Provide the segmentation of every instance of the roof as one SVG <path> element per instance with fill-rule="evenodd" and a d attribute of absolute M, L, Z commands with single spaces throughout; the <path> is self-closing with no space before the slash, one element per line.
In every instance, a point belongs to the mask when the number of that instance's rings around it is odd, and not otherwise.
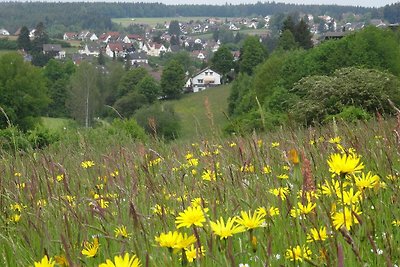
<path fill-rule="evenodd" d="M 217 74 L 221 75 L 221 74 L 213 70 L 209 67 L 205 68 L 194 74 L 192 77 L 194 77 L 204 72 L 209 70 Z"/>
<path fill-rule="evenodd" d="M 43 51 L 48 52 L 58 52 L 62 50 L 61 45 L 57 44 L 43 44 Z"/>
<path fill-rule="evenodd" d="M 109 43 L 108 45 L 110 50 L 113 51 L 123 51 L 123 47 L 122 44 L 118 43 Z"/>

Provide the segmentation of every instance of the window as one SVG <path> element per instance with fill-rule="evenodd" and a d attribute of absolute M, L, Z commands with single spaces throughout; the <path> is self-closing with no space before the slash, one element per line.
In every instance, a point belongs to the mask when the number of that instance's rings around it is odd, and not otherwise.
<path fill-rule="evenodd" d="M 209 72 L 210 75 L 213 75 L 213 72 Z"/>
<path fill-rule="evenodd" d="M 203 79 L 199 79 L 197 80 L 199 84 L 200 82 L 202 84 L 203 83 Z"/>

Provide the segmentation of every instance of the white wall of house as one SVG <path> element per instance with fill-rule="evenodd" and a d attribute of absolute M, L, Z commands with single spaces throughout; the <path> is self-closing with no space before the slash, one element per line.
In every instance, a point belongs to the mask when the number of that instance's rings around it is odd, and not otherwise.
<path fill-rule="evenodd" d="M 221 83 L 221 75 L 218 73 L 209 68 L 207 68 L 202 71 L 193 77 L 192 78 L 192 82 L 193 92 L 198 92 L 203 90 L 209 87 L 211 87 L 222 84 Z"/>

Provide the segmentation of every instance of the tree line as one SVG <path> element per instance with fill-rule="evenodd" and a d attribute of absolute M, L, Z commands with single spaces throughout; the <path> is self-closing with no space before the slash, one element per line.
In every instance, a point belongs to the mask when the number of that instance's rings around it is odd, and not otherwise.
<path fill-rule="evenodd" d="M 43 21 L 51 36 L 69 31 L 79 31 L 83 29 L 87 29 L 100 32 L 113 29 L 113 24 L 110 18 L 139 17 L 166 17 L 189 16 L 224 17 L 237 17 L 260 16 L 272 15 L 282 13 L 290 13 L 297 12 L 316 15 L 328 14 L 335 17 L 339 17 L 344 13 L 348 13 L 363 14 L 370 13 L 372 18 L 383 18 L 383 9 L 348 6 L 326 5 L 301 5 L 270 2 L 251 4 L 247 4 L 233 5 L 229 4 L 217 6 L 215 5 L 167 5 L 159 3 L 92 3 L 86 2 L 76 3 L 24 2 L 0 2 L 0 26 L 7 28 L 10 32 L 15 31 L 23 25 L 33 28 L 38 21 Z"/>

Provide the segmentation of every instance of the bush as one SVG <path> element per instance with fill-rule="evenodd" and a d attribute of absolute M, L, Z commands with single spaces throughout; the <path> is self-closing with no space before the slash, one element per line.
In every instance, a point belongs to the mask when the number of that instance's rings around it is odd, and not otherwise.
<path fill-rule="evenodd" d="M 6 151 L 15 151 L 26 150 L 30 147 L 30 143 L 29 142 L 24 135 L 18 128 L 14 127 L 7 127 L 9 128 L 1 129 L 0 132 L 0 148 Z"/>
<path fill-rule="evenodd" d="M 42 126 L 38 126 L 33 130 L 29 130 L 26 135 L 26 137 L 30 144 L 32 148 L 41 149 L 59 140 L 60 136 L 57 134 Z"/>
<path fill-rule="evenodd" d="M 122 119 L 116 119 L 112 122 L 111 126 L 108 130 L 109 133 L 116 134 L 117 132 L 121 132 L 129 136 L 134 139 L 138 139 L 144 142 L 147 138 L 146 134 L 143 128 L 138 124 L 134 118 L 129 118 L 131 119 L 126 119 L 120 120 Z"/>
<path fill-rule="evenodd" d="M 157 104 L 152 106 L 140 109 L 135 115 L 135 117 L 139 125 L 140 125 L 144 128 L 146 132 L 154 136 L 168 140 L 172 140 L 177 138 L 180 132 L 181 128 L 180 120 L 171 105 L 165 105 Z"/>
<path fill-rule="evenodd" d="M 333 117 L 336 118 L 341 119 L 347 122 L 356 122 L 360 120 L 365 121 L 369 120 L 371 117 L 371 115 L 361 108 L 353 106 L 349 106 L 344 108 L 341 112 L 335 115 L 327 116 L 324 121 L 324 122 L 329 121 L 331 121 Z"/>

